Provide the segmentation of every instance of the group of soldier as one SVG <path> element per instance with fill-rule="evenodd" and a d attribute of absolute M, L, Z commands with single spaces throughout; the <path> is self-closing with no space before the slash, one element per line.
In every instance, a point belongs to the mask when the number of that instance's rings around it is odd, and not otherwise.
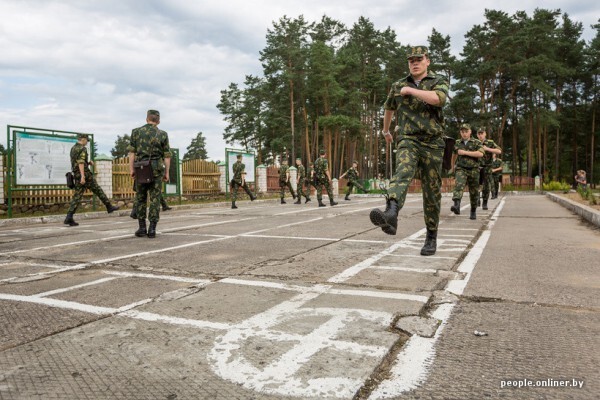
<path fill-rule="evenodd" d="M 442 109 L 448 98 L 448 83 L 444 76 L 428 71 L 430 61 L 427 46 L 414 46 L 409 48 L 407 56 L 409 75 L 394 83 L 384 104 L 383 134 L 387 145 L 396 144 L 396 167 L 387 190 L 385 209 L 373 209 L 369 215 L 370 221 L 388 235 L 395 235 L 398 227 L 398 214 L 404 204 L 410 183 L 417 174 L 422 180 L 424 218 L 426 229 L 425 243 L 419 252 L 426 257 L 436 253 L 438 228 L 441 208 L 441 183 L 442 161 L 448 141 L 444 139 L 445 124 Z M 169 181 L 170 153 L 168 135 L 157 127 L 160 122 L 160 112 L 150 109 L 147 114 L 146 125 L 133 130 L 129 147 L 130 173 L 136 180 L 135 216 L 140 223 L 135 236 L 155 238 L 160 209 L 162 181 Z M 461 139 L 455 145 L 453 158 L 456 181 L 451 210 L 460 215 L 460 205 L 465 185 L 469 185 L 471 218 L 477 218 L 475 213 L 479 200 L 479 177 L 483 177 L 482 186 L 483 209 L 487 209 L 489 194 L 494 198 L 499 194 L 493 172 L 501 171 L 501 165 L 496 157 L 502 150 L 491 140 L 486 138 L 486 129 L 479 129 L 477 133 L 478 139 L 472 138 L 469 124 L 463 124 L 460 128 Z M 325 207 L 322 198 L 323 188 L 327 191 L 331 207 L 336 205 L 332 191 L 331 180 L 325 150 L 320 150 L 320 156 L 307 171 L 298 158 L 297 196 L 292 187 L 287 162 L 283 162 L 279 172 L 281 204 L 285 204 L 284 196 L 286 187 L 297 200 L 294 204 L 301 204 L 301 198 L 305 197 L 305 203 L 310 202 L 310 186 L 315 187 L 319 207 Z M 73 172 L 78 181 L 65 223 L 71 225 L 78 225 L 72 218 L 85 188 L 92 190 L 106 206 L 109 213 L 119 209 L 111 204 L 94 180 L 87 163 L 86 138 L 84 134 L 71 152 Z M 230 183 L 232 191 L 232 208 L 236 208 L 237 193 L 240 186 L 254 201 L 255 197 L 250 191 L 245 180 L 245 168 L 240 155 L 233 167 L 233 177 Z M 345 199 L 349 201 L 349 195 L 354 186 L 364 189 L 358 184 L 356 163 L 340 177 L 348 176 L 349 182 Z M 138 165 L 144 163 L 152 166 L 152 179 L 143 182 L 136 178 L 136 171 L 142 173 Z M 396 116 L 396 138 L 389 130 L 394 116 Z M 150 202 L 148 217 L 151 226 L 146 229 L 146 207 L 149 196 Z"/>

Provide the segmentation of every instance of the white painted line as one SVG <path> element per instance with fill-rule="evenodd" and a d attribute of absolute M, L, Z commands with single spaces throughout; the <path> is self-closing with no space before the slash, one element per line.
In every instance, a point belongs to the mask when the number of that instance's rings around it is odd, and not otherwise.
<path fill-rule="evenodd" d="M 445 234 L 443 235 L 438 235 L 438 238 L 455 237 L 465 237 L 472 238 L 475 236 L 473 235 L 459 235 Z"/>
<path fill-rule="evenodd" d="M 89 286 L 102 284 L 104 283 L 118 278 L 114 277 L 109 277 L 107 278 L 102 278 L 97 280 L 68 287 L 53 290 L 32 295 L 32 297 L 42 297 L 53 296 L 51 295 L 62 293 L 81 288 Z"/>
<path fill-rule="evenodd" d="M 232 223 L 236 223 L 256 219 L 256 217 L 251 217 L 247 218 L 244 218 L 232 220 L 212 222 L 208 223 L 191 225 L 180 227 L 163 229 L 159 232 L 166 232 L 164 233 L 172 232 L 176 232 L 184 230 L 188 230 L 192 229 L 201 228 L 212 226 Z"/>
<path fill-rule="evenodd" d="M 438 228 L 438 230 L 442 230 L 457 231 L 479 231 L 479 229 L 473 228 L 459 228 L 449 227 L 447 228 Z"/>
<path fill-rule="evenodd" d="M 178 282 L 191 283 L 198 285 L 201 284 L 207 284 L 211 282 L 210 280 L 197 279 L 175 276 L 163 275 L 144 273 L 136 273 L 116 271 L 104 270 L 102 272 L 106 274 L 111 275 L 125 277 L 129 277 L 144 278 L 164 280 L 169 280 Z"/>
<path fill-rule="evenodd" d="M 127 311 L 136 307 L 147 304 L 153 301 L 153 299 L 149 298 L 136 302 L 120 307 L 116 310 L 117 313 Z"/>
<path fill-rule="evenodd" d="M 7 294 L 0 293 L 0 300 L 7 300 L 31 303 L 39 304 L 57 308 L 73 310 L 99 315 L 108 314 L 112 314 L 116 312 L 116 309 L 112 308 L 93 306 L 74 302 L 55 299 L 42 297 L 26 296 Z"/>
<path fill-rule="evenodd" d="M 83 269 L 90 265 L 86 263 L 87 264 L 80 264 L 73 266 L 69 267 L 65 267 L 48 271 L 38 273 L 30 274 L 22 276 L 7 278 L 0 280 L 0 283 L 13 281 L 21 278 L 34 277 L 38 276 L 51 275 L 57 274 L 63 272 Z"/>
<path fill-rule="evenodd" d="M 241 234 L 240 237 L 259 238 L 285 239 L 287 240 L 291 239 L 296 240 L 302 240 L 325 241 L 339 241 L 342 239 L 336 238 L 330 238 L 308 237 L 303 237 L 285 236 L 267 235 L 245 234 Z"/>
<path fill-rule="evenodd" d="M 343 239 L 340 241 L 347 242 L 364 243 L 383 244 L 388 244 L 390 243 L 386 241 L 372 240 L 368 240 L 350 239 Z"/>
<path fill-rule="evenodd" d="M 415 268 L 407 267 L 396 265 L 397 266 L 391 265 L 384 265 L 380 266 L 373 266 L 370 268 L 388 270 L 392 270 L 406 272 L 411 272 L 429 274 L 434 274 L 438 271 L 434 269 Z"/>
<path fill-rule="evenodd" d="M 387 292 L 364 291 L 362 290 L 336 289 L 330 289 L 326 294 L 334 294 L 341 295 L 358 296 L 389 299 L 398 300 L 407 300 L 420 302 L 425 303 L 429 300 L 429 296 L 416 295 L 404 293 L 394 292 L 395 293 Z"/>
<path fill-rule="evenodd" d="M 420 255 L 406 254 L 391 254 L 388 256 L 393 257 L 400 257 L 417 258 L 421 259 L 424 257 Z M 427 256 L 427 259 L 438 259 L 457 260 L 458 258 L 459 257 L 454 257 L 434 256 Z"/>
<path fill-rule="evenodd" d="M 166 316 L 158 314 L 133 310 L 129 310 L 118 314 L 118 315 L 141 320 L 155 322 L 161 322 L 174 325 L 181 325 L 194 327 L 202 329 L 225 330 L 230 329 L 230 325 L 225 323 L 218 323 L 207 321 L 197 320 L 175 317 Z"/>

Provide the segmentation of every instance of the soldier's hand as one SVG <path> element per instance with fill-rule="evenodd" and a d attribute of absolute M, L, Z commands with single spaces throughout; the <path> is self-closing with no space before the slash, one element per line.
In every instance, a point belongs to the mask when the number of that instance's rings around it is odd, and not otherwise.
<path fill-rule="evenodd" d="M 166 173 L 165 174 L 163 177 L 163 181 L 165 182 L 169 182 L 169 175 L 170 174 Z"/>
<path fill-rule="evenodd" d="M 393 139 L 393 138 L 392 134 L 388 131 L 387 132 L 383 132 L 383 134 L 387 144 L 388 144 L 392 143 Z"/>
<path fill-rule="evenodd" d="M 83 185 L 86 183 L 85 177 L 83 175 L 80 180 L 80 184 Z"/>

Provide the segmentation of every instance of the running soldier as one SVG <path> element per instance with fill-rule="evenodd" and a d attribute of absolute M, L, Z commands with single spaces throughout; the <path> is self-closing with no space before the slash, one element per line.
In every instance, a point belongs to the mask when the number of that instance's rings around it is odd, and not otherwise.
<path fill-rule="evenodd" d="M 358 162 L 353 160 L 352 167 L 348 169 L 345 173 L 340 176 L 339 179 L 340 180 L 347 175 L 348 179 L 347 187 L 344 200 L 349 201 L 352 200 L 349 198 L 350 194 L 355 186 L 366 193 L 370 192 L 362 186 L 358 180 L 359 174 L 357 168 Z"/>
<path fill-rule="evenodd" d="M 469 185 L 469 195 L 471 208 L 470 219 L 476 219 L 476 213 L 479 191 L 479 159 L 483 157 L 484 153 L 482 143 L 478 140 L 471 137 L 471 128 L 469 124 L 461 124 L 460 131 L 461 140 L 456 143 L 454 148 L 453 163 L 455 171 L 455 179 L 456 183 L 453 195 L 453 206 L 451 206 L 451 211 L 458 215 L 460 214 L 460 204 L 463 196 L 465 185 Z"/>
<path fill-rule="evenodd" d="M 64 224 L 71 226 L 78 226 L 79 224 L 74 221 L 73 217 L 80 203 L 86 188 L 96 195 L 105 206 L 108 213 L 112 213 L 120 208 L 112 205 L 100 186 L 96 182 L 92 172 L 88 165 L 93 165 L 93 161 L 88 161 L 88 156 L 87 145 L 89 138 L 87 134 L 79 134 L 77 143 L 71 148 L 70 155 L 71 166 L 75 184 L 74 192 L 72 197 Z"/>

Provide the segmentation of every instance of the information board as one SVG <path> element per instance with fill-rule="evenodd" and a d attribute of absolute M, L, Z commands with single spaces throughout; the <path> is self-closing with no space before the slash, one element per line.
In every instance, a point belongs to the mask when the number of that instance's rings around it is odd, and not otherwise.
<path fill-rule="evenodd" d="M 255 182 L 255 155 L 252 153 L 248 153 L 240 150 L 228 149 L 226 151 L 228 174 L 228 181 L 232 180 L 233 174 L 233 165 L 237 160 L 237 155 L 242 153 L 242 161 L 245 165 L 245 169 L 246 175 L 245 181 L 249 183 Z M 228 182 L 226 186 L 229 186 Z"/>
<path fill-rule="evenodd" d="M 70 159 L 70 151 L 72 147 L 77 141 L 77 137 L 60 136 L 14 131 L 15 171 L 15 181 L 17 185 L 66 185 L 65 174 L 71 170 Z M 89 147 L 88 142 L 88 154 L 90 154 Z"/>

